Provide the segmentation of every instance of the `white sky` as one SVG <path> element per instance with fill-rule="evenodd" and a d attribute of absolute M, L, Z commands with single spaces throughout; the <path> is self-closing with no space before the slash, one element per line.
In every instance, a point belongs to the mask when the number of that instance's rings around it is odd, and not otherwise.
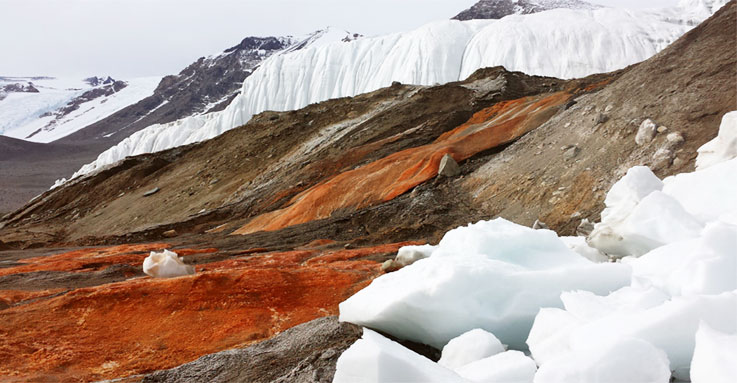
<path fill-rule="evenodd" d="M 473 4 L 475 0 L 0 0 L 0 75 L 13 76 L 47 75 L 84 77 L 94 75 L 110 75 L 121 78 L 175 74 L 199 57 L 216 53 L 236 44 L 245 36 L 302 35 L 329 25 L 368 35 L 374 35 L 413 29 L 430 21 L 447 19 Z M 618 6 L 642 7 L 674 2 L 678 0 L 590 0 L 596 3 Z"/>
<path fill-rule="evenodd" d="M 0 75 L 41 75 L 68 76 L 111 75 L 123 78 L 177 73 L 197 58 L 222 51 L 248 36 L 287 35 L 302 35 L 327 26 L 339 27 L 367 35 L 374 35 L 413 29 L 430 21 L 449 18 L 473 4 L 475 0 L 200 0 L 0 0 Z"/>

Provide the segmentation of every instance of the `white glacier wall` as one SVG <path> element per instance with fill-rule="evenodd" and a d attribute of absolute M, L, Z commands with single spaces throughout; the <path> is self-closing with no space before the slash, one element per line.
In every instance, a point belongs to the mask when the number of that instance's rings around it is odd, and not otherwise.
<path fill-rule="evenodd" d="M 700 3 L 688 6 L 701 11 L 676 7 L 650 11 L 632 11 L 610 8 L 591 10 L 560 9 L 528 15 L 514 15 L 498 20 L 444 21 L 432 23 L 412 31 L 350 41 L 322 42 L 297 51 L 289 51 L 269 57 L 244 83 L 241 94 L 222 112 L 194 116 L 163 125 L 154 125 L 131 135 L 116 146 L 104 152 L 93 162 L 82 167 L 73 177 L 90 173 L 129 156 L 158 151 L 211 138 L 247 122 L 252 116 L 265 110 L 292 110 L 332 98 L 356 95 L 388 86 L 394 81 L 413 84 L 430 85 L 464 79 L 479 68 L 500 65 L 530 74 L 570 78 L 614 70 L 645 60 L 665 47 L 706 17 Z"/>

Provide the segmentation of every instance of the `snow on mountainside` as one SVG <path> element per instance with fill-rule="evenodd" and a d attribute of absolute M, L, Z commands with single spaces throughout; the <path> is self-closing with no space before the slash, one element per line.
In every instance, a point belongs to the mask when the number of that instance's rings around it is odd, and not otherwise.
<path fill-rule="evenodd" d="M 152 93 L 159 79 L 155 78 L 141 78 L 125 81 L 115 80 L 111 78 L 93 77 L 81 80 L 45 77 L 0 77 L 0 134 L 15 138 L 44 143 L 59 139 L 101 119 L 131 104 Z"/>
<path fill-rule="evenodd" d="M 238 44 L 217 54 L 201 58 L 189 65 L 178 74 L 164 77 L 151 94 L 132 105 L 64 139 L 65 144 L 88 140 L 99 141 L 110 141 L 108 147 L 137 131 L 153 124 L 166 123 L 189 116 L 221 110 L 226 107 L 239 92 L 243 81 L 264 60 L 273 54 L 295 45 L 300 40 L 290 37 L 247 37 Z"/>
<path fill-rule="evenodd" d="M 484 19 L 499 19 L 505 16 L 516 14 L 530 14 L 558 8 L 579 9 L 596 9 L 598 6 L 579 0 L 482 0 L 457 15 L 452 19 L 461 20 Z"/>
<path fill-rule="evenodd" d="M 83 166 L 73 177 L 93 172 L 128 156 L 158 151 L 211 138 L 248 121 L 253 115 L 266 110 L 290 110 L 327 99 L 355 95 L 390 85 L 394 81 L 425 85 L 454 81 L 465 78 L 479 68 L 502 65 L 508 69 L 533 74 L 568 78 L 615 70 L 646 59 L 664 48 L 705 17 L 704 7 L 688 2 L 684 6 L 639 12 L 608 8 L 589 10 L 559 9 L 527 15 L 512 15 L 499 20 L 445 21 L 432 23 L 410 32 L 316 46 L 272 56 L 244 81 L 241 93 L 222 112 L 190 117 L 167 124 L 151 126 L 132 135 L 100 155 L 95 162 Z M 716 4 L 724 0 L 701 0 L 699 4 Z"/>

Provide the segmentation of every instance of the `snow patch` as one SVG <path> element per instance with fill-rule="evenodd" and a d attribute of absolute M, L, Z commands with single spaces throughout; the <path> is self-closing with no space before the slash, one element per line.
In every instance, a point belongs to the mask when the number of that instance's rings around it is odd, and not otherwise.
<path fill-rule="evenodd" d="M 155 278 L 169 278 L 181 276 L 191 275 L 195 273 L 194 266 L 186 265 L 183 261 L 176 253 L 165 249 L 163 252 L 150 252 L 150 255 L 144 259 L 143 266 L 144 273 Z"/>
<path fill-rule="evenodd" d="M 737 157 L 737 111 L 727 113 L 723 116 L 717 137 L 702 146 L 698 150 L 698 156 L 696 160 L 696 169 L 701 170 L 709 167 L 715 164 L 729 160 L 733 158 Z"/>

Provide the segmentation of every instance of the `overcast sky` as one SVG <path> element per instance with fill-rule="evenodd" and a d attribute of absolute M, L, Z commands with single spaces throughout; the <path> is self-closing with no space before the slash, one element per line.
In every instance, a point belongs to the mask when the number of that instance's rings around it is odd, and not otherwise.
<path fill-rule="evenodd" d="M 368 35 L 374 35 L 413 29 L 430 21 L 447 19 L 473 4 L 475 0 L 0 0 L 0 75 L 13 76 L 45 75 L 68 76 L 112 75 L 121 78 L 174 74 L 199 57 L 216 53 L 236 44 L 245 36 L 302 35 L 329 25 Z M 674 2 L 678 0 L 592 0 L 591 2 L 639 7 Z"/>

